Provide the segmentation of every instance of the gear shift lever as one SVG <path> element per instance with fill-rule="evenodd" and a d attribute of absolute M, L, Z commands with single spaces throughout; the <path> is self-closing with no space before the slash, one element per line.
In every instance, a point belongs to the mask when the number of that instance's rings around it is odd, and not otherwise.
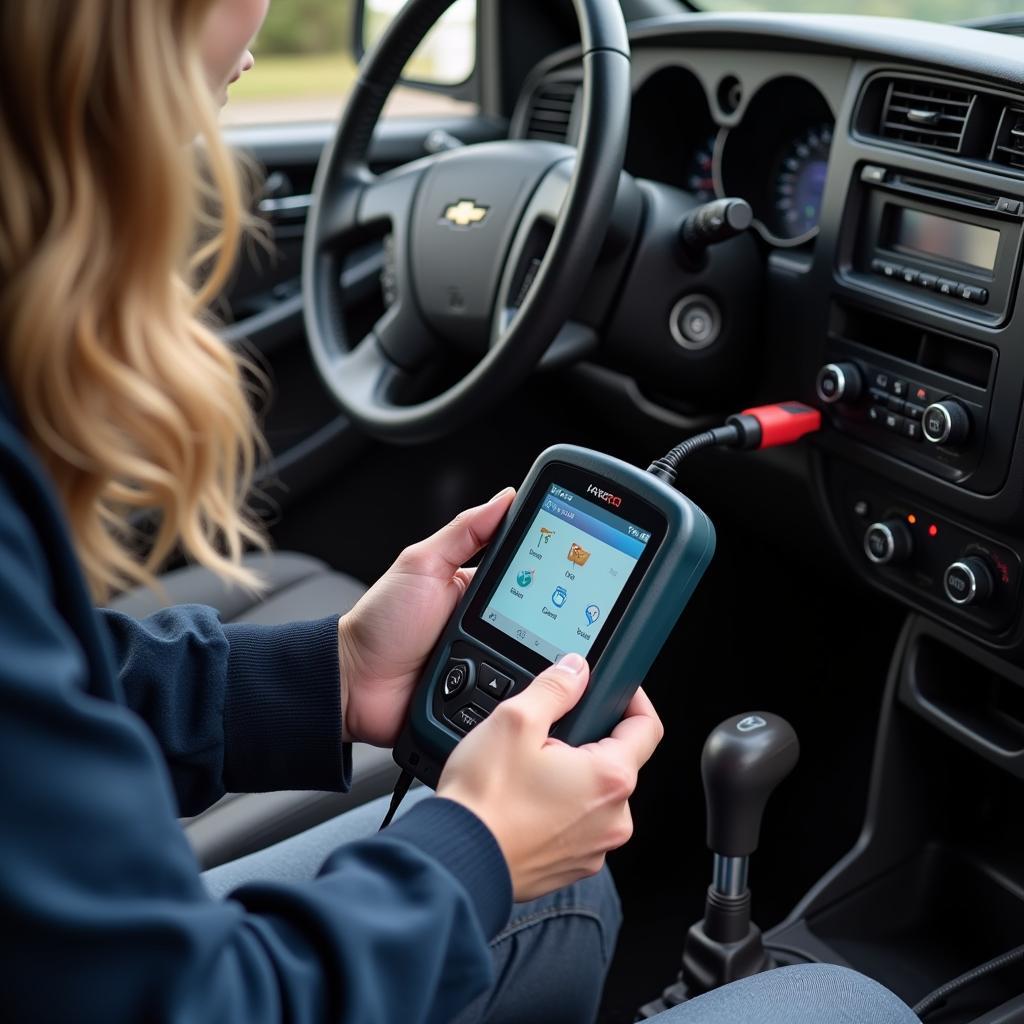
<path fill-rule="evenodd" d="M 704 919 L 690 928 L 684 949 L 683 976 L 691 996 L 764 970 L 767 964 L 760 931 L 750 920 L 751 897 L 747 883 L 749 858 L 757 848 L 765 805 L 780 782 L 788 776 L 798 761 L 799 745 L 795 732 L 783 718 L 767 713 L 754 713 L 728 719 L 711 732 L 704 746 L 701 765 L 707 808 L 707 843 L 714 856 L 714 876 L 707 895 Z"/>
<path fill-rule="evenodd" d="M 759 928 L 751 920 L 751 895 L 747 883 L 749 858 L 757 849 L 764 809 L 772 793 L 794 768 L 799 756 L 799 743 L 794 729 L 778 715 L 761 712 L 731 717 L 713 730 L 703 748 L 701 767 L 707 807 L 707 843 L 714 856 L 713 880 L 707 891 L 704 918 L 690 928 L 685 942 L 680 979 L 663 993 L 662 998 L 642 1008 L 640 1015 L 644 1019 L 683 1001 L 730 982 L 759 973 L 769 967 Z"/>

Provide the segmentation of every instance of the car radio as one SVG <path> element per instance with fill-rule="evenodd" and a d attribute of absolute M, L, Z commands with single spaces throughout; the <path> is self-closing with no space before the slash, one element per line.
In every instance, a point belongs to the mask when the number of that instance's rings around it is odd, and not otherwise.
<path fill-rule="evenodd" d="M 503 525 L 429 659 L 393 756 L 403 770 L 435 787 L 445 761 L 460 738 L 567 652 L 585 655 L 591 667 L 591 680 L 582 701 L 554 728 L 553 735 L 575 746 L 607 735 L 621 717 L 703 575 L 715 549 L 715 531 L 706 514 L 661 478 L 606 455 L 562 444 L 544 452 L 529 473 Z"/>
<path fill-rule="evenodd" d="M 852 249 L 841 254 L 841 273 L 900 298 L 954 316 L 991 326 L 1003 322 L 1010 308 L 1024 224 L 1024 201 L 875 165 L 864 165 L 860 174 L 860 187 L 848 213 L 856 230 L 843 232 L 852 242 Z"/>

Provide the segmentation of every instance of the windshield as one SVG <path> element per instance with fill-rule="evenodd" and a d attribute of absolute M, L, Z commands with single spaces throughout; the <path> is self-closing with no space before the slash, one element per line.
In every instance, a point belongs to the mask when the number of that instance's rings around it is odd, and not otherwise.
<path fill-rule="evenodd" d="M 950 22 L 967 21 L 980 18 L 1018 13 L 1024 8 L 1021 0 L 942 0 L 696 0 L 701 9 L 713 11 L 779 11 L 805 13 L 832 13 L 902 17 L 933 21 Z"/>

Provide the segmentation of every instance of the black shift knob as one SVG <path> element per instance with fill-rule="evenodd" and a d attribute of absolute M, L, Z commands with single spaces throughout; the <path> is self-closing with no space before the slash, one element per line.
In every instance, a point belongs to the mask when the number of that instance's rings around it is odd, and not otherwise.
<path fill-rule="evenodd" d="M 722 857 L 748 857 L 757 849 L 763 812 L 772 792 L 796 765 L 799 755 L 799 741 L 793 728 L 779 716 L 764 712 L 734 716 L 723 722 L 709 734 L 702 753 L 701 768 L 707 806 L 707 841 L 709 849 Z"/>

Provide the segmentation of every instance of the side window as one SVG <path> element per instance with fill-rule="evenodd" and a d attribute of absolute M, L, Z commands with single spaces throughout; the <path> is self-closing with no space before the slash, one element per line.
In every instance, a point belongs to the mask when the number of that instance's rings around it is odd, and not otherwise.
<path fill-rule="evenodd" d="M 223 124 L 246 125 L 336 120 L 358 73 L 354 58 L 355 0 L 273 0 L 264 26 L 252 47 L 256 60 L 255 68 L 229 89 L 230 101 L 222 115 Z M 458 86 L 470 79 L 476 66 L 476 0 L 457 0 L 409 62 L 404 78 L 438 86 Z M 386 117 L 434 117 L 475 112 L 475 105 L 447 94 L 409 84 L 397 86 L 385 112 Z M 407 0 L 366 0 L 362 27 L 362 48 L 369 48 Z"/>

